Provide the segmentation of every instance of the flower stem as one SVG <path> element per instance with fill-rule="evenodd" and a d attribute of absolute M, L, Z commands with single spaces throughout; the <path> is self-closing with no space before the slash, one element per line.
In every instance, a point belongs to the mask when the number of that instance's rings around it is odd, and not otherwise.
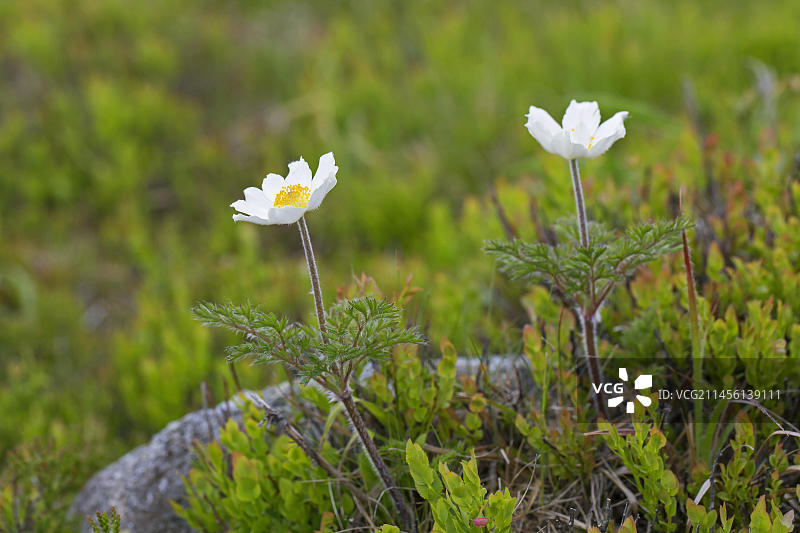
<path fill-rule="evenodd" d="M 335 394 L 344 406 L 347 416 L 368 456 L 373 467 L 390 495 L 399 514 L 405 530 L 413 533 L 417 532 L 415 517 L 412 510 L 404 500 L 385 463 L 381 457 L 377 446 L 370 436 L 363 418 L 357 408 L 348 382 L 349 376 L 340 365 L 334 363 L 332 372 L 341 382 L 341 388 L 332 387 L 324 382 L 317 380 L 320 384 Z M 328 343 L 325 317 L 325 313 L 320 283 L 309 232 L 305 218 L 301 217 L 298 221 L 298 225 L 304 250 L 313 292 L 316 312 L 323 343 Z"/>
<path fill-rule="evenodd" d="M 600 384 L 603 380 L 602 371 L 600 367 L 596 344 L 596 323 L 595 318 L 596 312 L 594 298 L 595 292 L 593 279 L 588 279 L 587 300 L 584 307 L 579 313 L 584 342 L 584 348 L 587 359 L 590 380 L 593 384 Z M 569 163 L 577 214 L 578 226 L 581 248 L 589 249 L 588 219 L 586 214 L 583 191 L 577 159 L 570 159 Z M 592 388 L 596 406 L 606 419 L 609 418 L 602 390 L 596 394 Z"/>
<path fill-rule="evenodd" d="M 574 196 L 576 205 L 578 224 L 581 245 L 584 249 L 589 247 L 589 237 L 588 232 L 587 217 L 585 209 L 584 199 L 578 164 L 576 159 L 570 159 L 569 161 L 573 187 Z"/>
<path fill-rule="evenodd" d="M 316 312 L 320 331 L 324 343 L 327 343 L 327 335 L 325 319 L 325 313 L 318 273 L 313 250 L 307 224 L 303 216 L 298 221 L 298 225 L 304 250 L 313 292 Z"/>
<path fill-rule="evenodd" d="M 366 425 L 355 404 L 350 387 L 346 384 L 343 393 L 338 395 L 361 442 L 373 467 L 387 490 L 400 516 L 404 531 L 416 533 L 417 529 L 415 516 L 412 510 L 407 504 L 392 477 L 387 466 L 383 460 L 375 443 L 369 435 Z"/>

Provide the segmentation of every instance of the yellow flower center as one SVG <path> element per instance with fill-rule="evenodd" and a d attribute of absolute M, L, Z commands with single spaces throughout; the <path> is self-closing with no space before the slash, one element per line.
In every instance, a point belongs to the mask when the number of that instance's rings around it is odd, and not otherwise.
<path fill-rule="evenodd" d="M 277 194 L 274 201 L 274 206 L 279 208 L 287 206 L 302 207 L 307 206 L 310 196 L 310 191 L 308 187 L 303 186 L 296 184 L 283 187 Z"/>

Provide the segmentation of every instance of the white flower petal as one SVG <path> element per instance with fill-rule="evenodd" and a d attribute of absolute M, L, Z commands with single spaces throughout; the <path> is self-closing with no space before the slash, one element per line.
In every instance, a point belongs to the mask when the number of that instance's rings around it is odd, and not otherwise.
<path fill-rule="evenodd" d="M 542 109 L 534 106 L 530 106 L 529 112 L 526 116 L 528 119 L 526 126 L 532 136 L 542 145 L 545 150 L 552 152 L 552 147 L 553 139 L 562 132 L 562 129 L 549 113 Z"/>
<path fill-rule="evenodd" d="M 262 183 L 262 189 L 268 199 L 271 206 L 275 196 L 284 185 L 284 178 L 278 174 L 270 173 L 264 179 Z"/>
<path fill-rule="evenodd" d="M 573 158 L 572 151 L 572 144 L 569 136 L 565 131 L 561 131 L 552 138 L 550 148 L 544 147 L 549 152 L 555 154 L 567 159 Z"/>
<path fill-rule="evenodd" d="M 568 159 L 578 159 L 590 157 L 589 151 L 585 145 L 581 143 L 577 142 L 570 142 L 569 154 Z"/>
<path fill-rule="evenodd" d="M 298 221 L 303 215 L 307 209 L 307 207 L 284 206 L 279 208 L 270 208 L 268 212 L 268 219 L 270 224 L 291 224 Z"/>
<path fill-rule="evenodd" d="M 233 220 L 239 222 L 237 221 L 242 221 L 249 222 L 261 225 L 266 225 L 273 224 L 269 220 L 256 216 L 249 216 L 238 214 L 233 214 Z"/>
<path fill-rule="evenodd" d="M 312 177 L 311 171 L 307 162 L 301 157 L 300 160 L 293 162 L 289 164 L 289 172 L 283 185 L 286 186 L 296 184 L 310 188 Z"/>
<path fill-rule="evenodd" d="M 626 135 L 626 130 L 624 126 L 624 121 L 628 115 L 628 111 L 623 111 L 617 113 L 600 125 L 596 132 L 588 157 L 592 158 L 600 156 L 608 150 L 614 142 L 622 138 Z"/>
<path fill-rule="evenodd" d="M 262 189 L 255 187 L 249 187 L 244 190 L 244 194 L 246 202 L 259 206 L 261 206 L 265 209 L 269 208 L 269 203 L 267 197 Z"/>
<path fill-rule="evenodd" d="M 596 131 L 595 136 L 598 140 L 607 137 L 616 135 L 620 138 L 624 137 L 626 131 L 624 125 L 624 120 L 628 117 L 629 113 L 626 111 L 622 111 L 617 113 L 608 119 L 599 126 Z"/>
<path fill-rule="evenodd" d="M 586 135 L 586 137 L 593 135 L 595 131 L 600 123 L 600 114 L 599 107 L 596 101 L 588 102 L 578 102 L 572 99 L 564 115 L 562 121 L 562 126 L 565 131 L 569 132 L 573 132 L 581 136 Z"/>
<path fill-rule="evenodd" d="M 336 175 L 331 175 L 329 178 L 323 181 L 319 179 L 319 184 L 315 178 L 314 186 L 315 188 L 310 196 L 307 208 L 309 210 L 317 209 L 327 194 L 337 183 Z"/>
<path fill-rule="evenodd" d="M 238 200 L 229 205 L 241 213 L 249 215 L 266 217 L 268 210 L 268 206 L 243 200 Z"/>
<path fill-rule="evenodd" d="M 328 179 L 335 176 L 338 170 L 338 166 L 336 166 L 334 156 L 332 152 L 330 152 L 320 157 L 318 167 L 314 175 L 312 182 L 311 190 L 313 191 L 319 187 L 324 183 L 328 181 Z"/>

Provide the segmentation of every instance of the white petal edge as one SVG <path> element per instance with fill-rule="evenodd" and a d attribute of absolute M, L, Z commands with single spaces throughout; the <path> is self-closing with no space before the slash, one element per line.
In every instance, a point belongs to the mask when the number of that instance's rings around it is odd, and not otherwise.
<path fill-rule="evenodd" d="M 588 158 L 594 158 L 603 154 L 618 140 L 622 138 L 627 134 L 623 122 L 628 116 L 628 111 L 623 111 L 617 113 L 602 124 L 600 126 L 595 134 L 596 138 L 589 152 Z"/>
<path fill-rule="evenodd" d="M 289 172 L 284 182 L 284 186 L 297 184 L 306 187 L 310 188 L 311 184 L 312 176 L 310 168 L 307 162 L 301 157 L 300 159 L 289 164 Z"/>
<path fill-rule="evenodd" d="M 338 166 L 336 166 L 333 152 L 329 152 L 320 157 L 318 166 L 313 178 L 311 188 L 312 192 L 318 188 L 331 177 L 334 177 L 338 171 Z"/>
<path fill-rule="evenodd" d="M 308 210 L 314 210 L 318 208 L 328 193 L 337 183 L 336 175 L 331 175 L 329 178 L 323 181 L 319 184 L 315 181 L 314 187 L 316 187 L 311 194 L 307 207 Z"/>
<path fill-rule="evenodd" d="M 229 205 L 236 210 L 247 215 L 266 217 L 268 212 L 268 206 L 246 201 L 247 200 L 238 200 Z"/>
<path fill-rule="evenodd" d="M 283 177 L 277 174 L 269 173 L 262 182 L 262 189 L 269 201 L 270 206 L 274 200 L 274 198 L 283 186 L 285 181 Z"/>
<path fill-rule="evenodd" d="M 262 189 L 255 187 L 249 187 L 244 190 L 245 201 L 254 205 L 264 207 L 262 208 L 267 209 L 270 205 L 266 195 Z"/>
<path fill-rule="evenodd" d="M 571 100 L 562 119 L 562 126 L 565 131 L 569 132 L 574 129 L 576 132 L 581 128 L 585 128 L 588 133 L 587 137 L 593 135 L 595 131 L 600 123 L 600 114 L 599 107 L 596 101 L 586 102 L 578 102 L 575 100 Z"/>
<path fill-rule="evenodd" d="M 597 129 L 594 135 L 598 140 L 607 137 L 618 134 L 618 138 L 624 137 L 626 132 L 624 125 L 624 120 L 628 117 L 629 113 L 626 111 L 620 111 L 602 123 Z"/>
<path fill-rule="evenodd" d="M 273 223 L 267 219 L 255 216 L 249 216 L 238 214 L 233 214 L 233 220 L 239 222 L 239 221 L 248 222 L 254 223 L 260 225 L 269 225 Z"/>
<path fill-rule="evenodd" d="M 542 146 L 546 150 L 552 152 L 553 138 L 561 133 L 562 129 L 549 113 L 542 109 L 534 106 L 530 106 L 529 112 L 526 116 L 528 119 L 525 125 L 530 133 Z"/>

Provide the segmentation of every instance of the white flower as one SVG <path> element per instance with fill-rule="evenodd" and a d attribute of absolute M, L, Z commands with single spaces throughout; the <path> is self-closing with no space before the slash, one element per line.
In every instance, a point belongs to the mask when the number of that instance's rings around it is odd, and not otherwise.
<path fill-rule="evenodd" d="M 261 188 L 249 187 L 244 190 L 245 200 L 238 200 L 230 205 L 242 214 L 233 214 L 233 221 L 246 221 L 261 225 L 280 224 L 290 224 L 296 222 L 309 210 L 317 209 L 327 194 L 337 183 L 336 174 L 338 170 L 332 151 L 320 157 L 318 168 L 313 178 L 308 163 L 302 158 L 289 164 L 289 173 L 285 179 L 279 175 L 271 173 L 264 178 Z"/>
<path fill-rule="evenodd" d="M 526 126 L 530 133 L 542 146 L 547 151 L 567 159 L 594 158 L 606 152 L 614 142 L 624 137 L 626 132 L 623 122 L 628 115 L 627 111 L 619 112 L 600 125 L 600 112 L 597 102 L 578 102 L 572 100 L 563 117 L 561 126 L 543 109 L 531 106 L 527 115 L 528 120 Z"/>

